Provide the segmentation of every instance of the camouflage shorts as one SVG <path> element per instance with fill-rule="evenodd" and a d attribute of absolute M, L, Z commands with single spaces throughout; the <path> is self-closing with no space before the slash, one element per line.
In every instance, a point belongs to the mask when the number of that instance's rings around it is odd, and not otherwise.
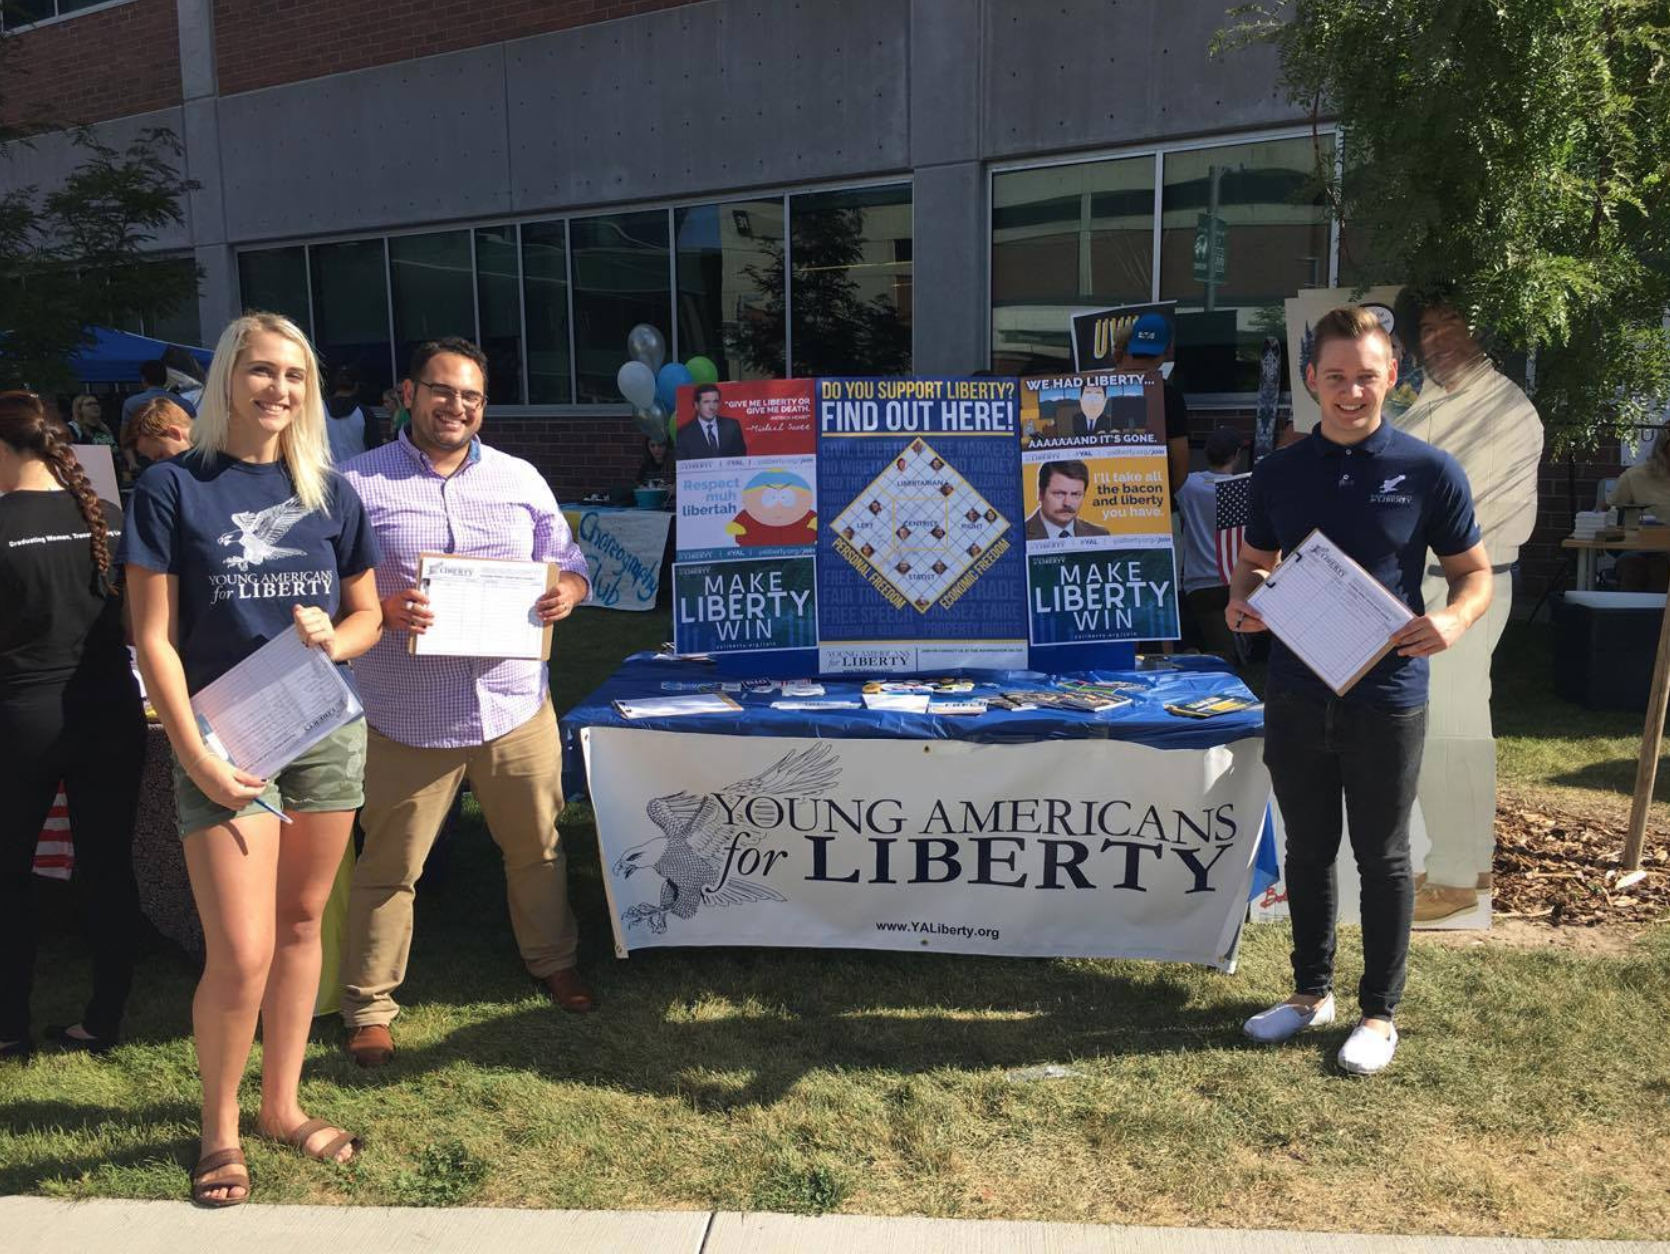
<path fill-rule="evenodd" d="M 276 809 L 305 813 L 356 810 L 364 803 L 363 780 L 366 755 L 366 722 L 362 718 L 326 737 L 270 779 L 261 799 Z M 208 799 L 175 761 L 172 767 L 179 832 L 182 838 L 190 832 L 265 813 L 254 801 L 236 813 Z"/>

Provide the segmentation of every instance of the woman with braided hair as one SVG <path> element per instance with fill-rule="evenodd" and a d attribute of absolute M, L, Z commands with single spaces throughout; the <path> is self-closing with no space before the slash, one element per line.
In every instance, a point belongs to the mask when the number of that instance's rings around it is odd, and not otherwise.
<path fill-rule="evenodd" d="M 70 433 L 32 392 L 0 392 L 0 739 L 8 760 L 0 778 L 0 1058 L 26 1058 L 32 1050 L 30 1006 L 36 945 L 31 876 L 36 843 L 61 780 L 67 797 L 78 879 L 84 888 L 94 950 L 93 993 L 79 1024 L 47 1028 L 47 1037 L 63 1048 L 103 1053 L 116 1043 L 132 980 L 134 944 L 140 918 L 130 850 L 146 741 L 143 709 L 125 645 L 113 552 L 124 523 L 118 506 L 98 499 L 70 447 Z"/>

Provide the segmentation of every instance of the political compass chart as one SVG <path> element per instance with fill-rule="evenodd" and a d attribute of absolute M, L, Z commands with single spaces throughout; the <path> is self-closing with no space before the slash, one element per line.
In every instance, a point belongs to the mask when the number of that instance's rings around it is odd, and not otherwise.
<path fill-rule="evenodd" d="M 818 379 L 817 496 L 823 510 L 817 552 L 819 667 L 823 673 L 920 673 L 965 667 L 1004 669 L 1026 665 L 1025 549 L 1021 539 L 1020 447 L 1013 379 Z"/>
<path fill-rule="evenodd" d="M 918 438 L 884 469 L 833 523 L 837 552 L 861 569 L 868 568 L 899 594 L 894 605 L 907 604 L 924 614 L 991 550 L 1012 524 L 926 440 Z"/>

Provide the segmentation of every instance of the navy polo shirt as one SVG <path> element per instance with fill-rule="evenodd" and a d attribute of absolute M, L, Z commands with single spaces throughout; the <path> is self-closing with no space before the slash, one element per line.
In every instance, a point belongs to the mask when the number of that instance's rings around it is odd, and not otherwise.
<path fill-rule="evenodd" d="M 1469 485 L 1460 465 L 1449 454 L 1395 428 L 1383 419 L 1379 429 L 1357 445 L 1339 445 L 1323 437 L 1319 427 L 1303 440 L 1263 458 L 1252 470 L 1246 544 L 1260 550 L 1292 552 L 1313 529 L 1319 529 L 1418 615 L 1426 612 L 1421 587 L 1429 550 L 1441 557 L 1459 555 L 1481 541 Z M 1427 701 L 1429 666 L 1426 658 L 1405 658 L 1392 651 L 1345 694 L 1348 702 L 1393 707 L 1419 706 Z M 1270 689 L 1289 688 L 1331 697 L 1333 691 L 1278 639 L 1273 641 L 1269 673 Z"/>

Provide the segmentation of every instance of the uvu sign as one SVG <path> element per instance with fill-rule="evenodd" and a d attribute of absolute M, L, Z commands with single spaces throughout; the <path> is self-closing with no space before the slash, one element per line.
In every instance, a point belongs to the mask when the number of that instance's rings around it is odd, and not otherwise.
<path fill-rule="evenodd" d="M 724 736 L 600 728 L 585 732 L 587 763 L 619 954 L 654 945 L 762 945 L 946 950 L 987 954 L 1142 957 L 1231 967 L 1269 790 L 1256 738 L 1205 750 L 1161 750 L 1107 740 L 1010 745 Z"/>

